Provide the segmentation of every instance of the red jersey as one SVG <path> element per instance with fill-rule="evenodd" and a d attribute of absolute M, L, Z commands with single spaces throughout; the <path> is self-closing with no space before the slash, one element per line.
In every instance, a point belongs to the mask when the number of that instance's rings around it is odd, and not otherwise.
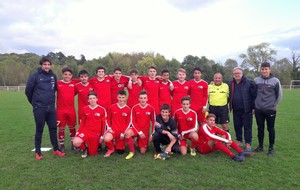
<path fill-rule="evenodd" d="M 174 88 L 172 92 L 172 98 L 173 96 L 172 105 L 172 112 L 174 113 L 176 110 L 181 108 L 181 100 L 184 96 L 188 96 L 189 91 L 190 87 L 190 85 L 188 81 L 183 81 L 185 82 L 181 83 L 177 80 L 173 82 Z"/>
<path fill-rule="evenodd" d="M 111 105 L 108 110 L 108 117 L 107 115 L 108 126 L 115 132 L 120 133 L 124 133 L 127 128 L 129 127 L 131 119 L 131 109 L 126 105 L 125 105 L 122 107 L 120 107 L 117 103 L 112 105 Z"/>
<path fill-rule="evenodd" d="M 143 107 L 139 104 L 138 104 L 134 106 L 133 107 L 131 111 L 131 120 L 132 127 L 134 127 L 137 131 L 138 132 L 143 131 L 143 133 L 147 134 L 149 133 L 150 123 L 151 121 L 152 131 L 153 132 L 154 132 L 155 114 L 154 108 L 150 105 L 148 104 L 144 107 Z"/>
<path fill-rule="evenodd" d="M 125 76 L 121 76 L 120 80 L 118 83 L 112 75 L 111 77 L 111 104 L 114 104 L 118 102 L 117 97 L 119 90 L 125 90 L 123 89 L 127 86 L 129 79 L 129 78 Z"/>
<path fill-rule="evenodd" d="M 138 82 L 132 82 L 132 89 L 127 88 L 129 94 L 128 97 L 127 101 L 127 105 L 132 108 L 135 105 L 139 103 L 139 93 L 143 88 L 142 86 L 138 85 Z"/>
<path fill-rule="evenodd" d="M 221 141 L 227 143 L 229 139 L 230 141 L 231 139 L 231 137 L 229 133 L 221 129 L 216 126 L 210 127 L 206 124 L 203 124 L 199 129 L 198 133 L 199 139 L 198 138 L 198 143 L 202 144 L 208 142 L 210 140 L 216 140 Z M 217 135 L 225 135 L 226 137 L 226 139 L 219 136 Z"/>
<path fill-rule="evenodd" d="M 63 80 L 59 80 L 58 82 L 57 80 L 57 110 L 59 110 L 64 113 L 75 113 L 74 97 L 75 95 L 75 82 L 72 81 L 68 82 L 64 82 Z"/>
<path fill-rule="evenodd" d="M 189 110 L 189 111 L 185 113 L 182 108 L 177 110 L 176 110 L 174 114 L 174 118 L 177 124 L 178 130 L 178 134 L 180 134 L 182 136 L 193 131 L 195 131 L 196 132 L 198 128 L 197 116 L 196 112 L 190 109 Z"/>
<path fill-rule="evenodd" d="M 148 96 L 148 104 L 149 104 L 154 107 L 155 111 L 159 113 L 159 89 L 160 83 L 158 79 L 153 79 L 155 80 L 150 79 L 150 77 L 146 76 L 139 76 L 140 79 L 143 83 L 143 87 L 145 91 L 146 89 Z"/>
<path fill-rule="evenodd" d="M 78 131 L 78 133 L 81 133 L 83 131 L 89 132 L 100 136 L 103 136 L 105 128 L 107 124 L 106 120 L 107 116 L 107 114 L 104 108 L 98 105 L 96 107 L 92 108 L 89 106 L 85 106 L 83 109 L 83 114 L 81 118 L 80 117 L 81 121 Z"/>
<path fill-rule="evenodd" d="M 159 108 L 164 104 L 169 104 L 167 105 L 171 106 L 171 91 L 169 87 L 173 84 L 172 83 L 171 81 L 165 82 L 164 83 L 161 79 L 160 83 L 159 92 Z"/>
<path fill-rule="evenodd" d="M 93 88 L 93 90 L 97 93 L 98 101 L 97 103 L 102 106 L 107 110 L 111 104 L 111 77 L 107 76 L 106 76 L 101 80 L 100 80 L 97 78 L 93 78 L 89 80 Z"/>
<path fill-rule="evenodd" d="M 189 107 L 197 112 L 201 109 L 202 109 L 202 107 L 207 105 L 208 99 L 208 83 L 205 81 L 201 79 L 200 81 L 196 81 L 193 79 L 189 81 L 190 85 L 190 92 L 189 92 L 191 100 L 191 107 Z"/>
<path fill-rule="evenodd" d="M 92 91 L 93 91 L 93 89 L 90 83 L 85 84 L 85 85 L 80 82 L 75 85 L 75 94 L 78 94 L 78 118 L 81 118 L 83 112 L 83 108 L 88 105 L 89 105 L 88 98 L 88 93 Z"/>

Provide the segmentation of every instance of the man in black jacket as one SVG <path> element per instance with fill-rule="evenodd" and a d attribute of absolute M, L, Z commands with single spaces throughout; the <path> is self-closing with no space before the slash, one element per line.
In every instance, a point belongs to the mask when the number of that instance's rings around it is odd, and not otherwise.
<path fill-rule="evenodd" d="M 55 93 L 57 88 L 56 84 L 57 78 L 56 80 L 56 75 L 52 72 L 51 67 L 51 61 L 47 57 L 43 57 L 40 61 L 41 66 L 35 73 L 31 74 L 27 82 L 25 93 L 29 102 L 33 108 L 33 112 L 36 126 L 35 139 L 35 156 L 37 160 L 43 159 L 41 152 L 41 144 L 43 131 L 45 123 L 47 123 L 49 129 L 50 139 L 54 150 L 53 154 L 62 157 L 66 154 L 60 152 L 58 147 L 57 134 L 56 120 L 55 99 Z"/>
<path fill-rule="evenodd" d="M 256 90 L 254 82 L 243 75 L 243 70 L 237 67 L 233 69 L 233 79 L 234 80 L 230 81 L 229 88 L 230 93 L 229 95 L 230 107 L 230 111 L 233 110 L 233 117 L 234 127 L 238 143 L 241 147 L 243 144 L 243 129 L 244 127 L 245 151 L 251 151 L 252 133 L 252 123 L 253 115 L 255 107 L 254 103 L 256 95 Z"/>

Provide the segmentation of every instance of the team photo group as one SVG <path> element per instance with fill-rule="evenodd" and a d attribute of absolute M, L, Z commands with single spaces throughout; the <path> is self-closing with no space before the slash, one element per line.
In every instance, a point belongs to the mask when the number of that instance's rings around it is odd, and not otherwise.
<path fill-rule="evenodd" d="M 36 128 L 34 141 L 35 149 L 35 157 L 38 161 L 44 158 L 41 151 L 42 138 L 44 126 L 48 126 L 51 143 L 53 147 L 53 154 L 60 157 L 64 157 L 68 151 L 80 152 L 82 158 L 99 154 L 109 157 L 115 154 L 124 154 L 124 159 L 128 160 L 133 159 L 136 154 L 145 154 L 149 146 L 154 146 L 154 159 L 167 160 L 174 154 L 197 156 L 197 153 L 206 154 L 219 150 L 225 153 L 231 159 L 238 162 L 244 161 L 245 157 L 264 152 L 264 142 L 265 122 L 267 127 L 269 142 L 266 156 L 274 156 L 276 107 L 283 96 L 280 81 L 271 74 L 270 62 L 263 62 L 260 66 L 260 75 L 253 80 L 248 79 L 243 73 L 243 69 L 238 67 L 232 69 L 232 79 L 228 84 L 224 82 L 222 74 L 217 72 L 210 83 L 203 81 L 201 68 L 195 67 L 192 73 L 188 73 L 180 67 L 177 72 L 177 80 L 169 81 L 170 73 L 167 68 L 158 73 L 156 66 L 148 67 L 148 76 L 140 76 L 138 70 L 133 69 L 128 73 L 124 74 L 120 68 L 115 68 L 113 74 L 109 75 L 104 67 L 100 66 L 93 73 L 89 73 L 85 70 L 81 70 L 78 76 L 73 76 L 73 71 L 67 67 L 62 70 L 60 81 L 51 69 L 51 60 L 47 57 L 41 57 L 39 69 L 30 75 L 26 85 L 25 93 L 29 102 L 32 106 L 34 119 Z M 253 114 L 257 125 L 258 147 L 252 148 L 252 136 Z M 228 126 L 230 113 L 232 114 L 234 130 L 229 132 Z M 68 127 L 71 142 L 65 145 L 65 131 Z M 75 99 L 76 95 L 78 100 L 76 113 Z M 186 80 L 187 75 L 193 76 L 191 80 Z M 91 77 L 94 73 L 97 77 Z"/>

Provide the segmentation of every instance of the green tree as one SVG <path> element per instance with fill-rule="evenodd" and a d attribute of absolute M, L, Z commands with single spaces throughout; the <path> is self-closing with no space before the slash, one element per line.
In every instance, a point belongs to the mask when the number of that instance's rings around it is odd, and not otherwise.
<path fill-rule="evenodd" d="M 285 58 L 284 58 L 280 60 L 275 62 L 271 67 L 272 73 L 273 74 L 280 80 L 281 84 L 290 84 L 291 78 L 292 69 L 292 65 L 291 65 L 289 60 Z"/>
<path fill-rule="evenodd" d="M 247 52 L 248 53 L 243 53 L 238 56 L 242 59 L 243 59 L 241 66 L 244 68 L 250 68 L 254 70 L 258 75 L 259 71 L 259 67 L 262 62 L 267 62 L 265 61 L 271 62 L 275 61 L 275 57 L 277 53 L 277 51 L 271 48 L 269 43 L 267 43 L 263 42 L 263 43 L 257 45 L 251 46 L 248 47 Z"/>
<path fill-rule="evenodd" d="M 291 64 L 292 68 L 291 75 L 291 79 L 295 80 L 299 80 L 300 78 L 300 53 L 297 53 L 297 51 L 293 50 L 291 54 L 292 54 L 291 61 L 288 62 Z"/>

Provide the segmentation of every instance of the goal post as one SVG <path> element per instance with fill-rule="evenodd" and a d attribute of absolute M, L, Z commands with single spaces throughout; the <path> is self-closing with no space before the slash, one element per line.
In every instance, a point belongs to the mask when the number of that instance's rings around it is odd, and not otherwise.
<path fill-rule="evenodd" d="M 297 87 L 300 86 L 300 80 L 291 80 L 290 85 L 290 90 L 294 88 L 296 85 Z"/>

